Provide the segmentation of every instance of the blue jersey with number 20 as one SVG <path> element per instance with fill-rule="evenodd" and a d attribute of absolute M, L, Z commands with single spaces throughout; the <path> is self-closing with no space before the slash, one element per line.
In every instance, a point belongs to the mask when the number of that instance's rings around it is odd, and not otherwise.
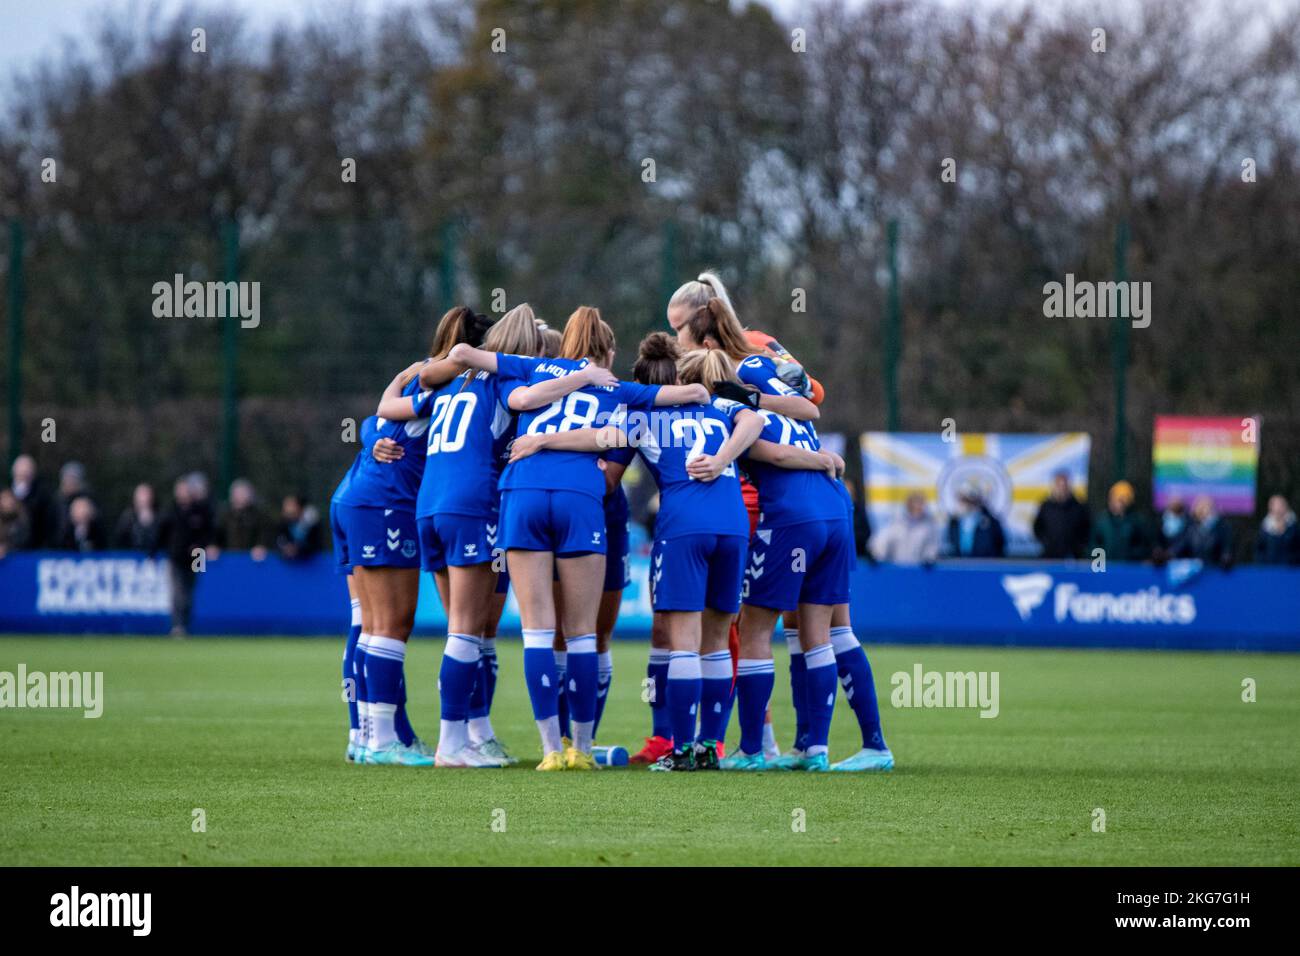
<path fill-rule="evenodd" d="M 474 372 L 464 373 L 432 393 L 423 395 L 429 420 L 425 470 L 416 505 L 417 518 L 438 514 L 452 514 L 489 518 L 499 510 L 498 481 L 506 449 L 514 434 L 514 416 L 507 404 L 509 393 L 520 386 L 536 360 L 502 353 L 498 357 L 498 373 Z"/>

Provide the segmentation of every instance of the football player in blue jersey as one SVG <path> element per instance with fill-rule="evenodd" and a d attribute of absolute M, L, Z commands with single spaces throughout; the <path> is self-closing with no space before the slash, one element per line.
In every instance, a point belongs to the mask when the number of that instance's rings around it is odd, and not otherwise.
<path fill-rule="evenodd" d="M 404 667 L 406 644 L 413 626 L 418 590 L 419 545 L 414 513 L 416 495 L 423 475 L 430 392 L 422 390 L 419 375 L 425 365 L 435 363 L 445 370 L 447 353 L 459 342 L 481 342 L 489 322 L 465 307 L 455 307 L 440 319 L 433 343 L 431 361 L 415 364 L 397 375 L 381 396 L 378 434 L 401 445 L 402 455 L 393 462 L 379 462 L 372 456 L 359 458 L 345 488 L 339 490 L 332 507 L 332 520 L 342 538 L 362 612 L 363 628 L 354 651 L 354 665 L 362 673 L 357 689 L 358 711 L 366 740 L 356 762 L 426 767 L 434 763 L 434 752 L 417 737 L 403 716 L 405 692 Z M 381 413 L 396 403 L 412 411 L 407 421 L 386 420 Z"/>
<path fill-rule="evenodd" d="M 718 279 L 704 274 L 700 282 L 683 285 L 669 307 L 669 319 L 682 342 L 726 350 L 738 363 L 738 375 L 748 388 L 760 393 L 759 407 L 782 413 L 791 419 L 810 421 L 818 416 L 809 412 L 810 402 L 819 404 L 825 393 L 771 337 L 742 328 Z M 891 770 L 894 758 L 883 741 L 877 699 L 869 661 L 851 626 L 848 605 L 836 606 L 831 632 L 838 675 L 862 733 L 863 747 L 858 753 L 830 767 L 833 771 Z M 768 766 L 777 769 L 799 769 L 804 766 L 807 723 L 804 707 L 806 672 L 797 611 L 783 615 L 784 635 L 789 652 L 790 680 L 796 715 L 796 741 L 786 754 L 776 754 L 769 717 L 764 727 L 764 748 L 768 756 Z M 758 509 L 757 493 L 748 481 L 742 484 L 751 513 L 751 524 L 756 524 Z M 722 290 L 703 307 L 690 308 L 710 290 Z M 851 516 L 852 504 L 845 492 L 846 504 Z"/>
<path fill-rule="evenodd" d="M 362 632 L 364 623 L 360 602 L 352 575 L 352 570 L 347 551 L 346 540 L 335 505 L 340 495 L 346 491 L 352 476 L 362 458 L 372 454 L 378 442 L 380 448 L 397 446 L 390 440 L 378 438 L 377 416 L 370 416 L 363 421 L 360 429 L 361 449 L 331 497 L 329 516 L 335 544 L 335 551 L 338 573 L 346 576 L 350 606 L 350 628 L 344 651 L 342 666 L 343 682 L 349 717 L 349 736 L 346 754 L 347 762 L 355 762 L 357 755 L 365 740 L 361 728 L 357 691 L 359 676 L 355 668 L 355 648 Z M 396 460 L 383 451 L 377 451 L 378 460 Z M 398 724 L 405 720 L 405 709 L 399 706 Z"/>
<path fill-rule="evenodd" d="M 609 643 L 618 620 L 624 590 L 630 582 L 628 563 L 630 542 L 628 526 L 630 515 L 628 501 L 622 485 L 622 478 L 627 466 L 636 453 L 634 448 L 612 448 L 600 450 L 607 490 L 603 501 L 606 535 L 606 553 L 604 585 L 598 608 L 596 623 L 597 673 L 597 704 L 593 728 L 593 740 L 597 734 L 612 681 L 612 654 L 609 649 Z M 553 587 L 558 623 L 553 645 L 558 679 L 557 702 L 562 744 L 566 748 L 572 745 L 570 715 L 565 691 L 567 671 L 567 642 L 562 628 L 563 612 L 563 596 L 557 580 Z"/>
<path fill-rule="evenodd" d="M 591 751 L 599 683 L 595 626 L 605 575 L 605 479 L 596 452 L 545 451 L 508 465 L 501 478 L 501 532 L 511 579 L 519 600 L 523 626 L 525 675 L 544 754 L 539 771 L 595 769 Z M 587 385 L 542 409 L 520 413 L 518 435 L 539 434 L 617 423 L 628 411 L 707 400 L 708 392 L 701 386 L 645 386 L 621 381 L 609 386 Z M 565 325 L 560 358 L 534 360 L 523 384 L 532 385 L 573 374 L 594 364 L 608 369 L 614 357 L 614 334 L 593 307 L 578 307 Z M 574 740 L 568 748 L 562 743 L 557 710 L 557 676 L 553 645 L 557 621 L 552 582 L 558 574 L 568 659 L 566 686 Z M 500 354 L 459 346 L 450 357 L 474 368 L 497 373 Z"/>
<path fill-rule="evenodd" d="M 697 283 L 688 283 L 679 290 L 669 308 L 669 321 L 686 347 L 722 348 L 738 363 L 737 374 L 747 387 L 760 393 L 759 406 L 798 421 L 814 421 L 824 392 L 772 337 L 742 328 L 718 279 L 706 272 Z M 872 672 L 864 649 L 852 630 L 848 603 L 835 607 L 831 631 L 839 680 L 860 727 L 863 741 L 862 750 L 830 768 L 837 771 L 888 770 L 894 766 L 893 756 L 884 742 Z M 797 611 L 783 616 L 784 634 L 790 654 L 790 679 L 796 714 L 796 740 L 791 750 L 767 762 L 775 769 L 801 769 L 806 761 L 807 718 L 804 711 L 806 663 L 800 640 L 800 623 Z M 706 308 L 690 307 L 711 290 L 719 292 L 708 300 Z M 844 491 L 847 510 L 852 514 L 852 502 Z M 747 504 L 756 505 L 756 499 L 747 494 Z M 765 727 L 765 746 L 768 742 L 768 723 Z"/>
<path fill-rule="evenodd" d="M 722 281 L 711 273 L 703 273 L 697 281 L 684 284 L 674 295 L 667 309 L 668 320 L 684 347 L 690 349 L 706 348 L 723 350 L 737 366 L 737 375 L 755 395 L 756 407 L 779 413 L 800 421 L 813 421 L 819 417 L 819 385 L 807 377 L 802 368 L 769 336 L 745 329 L 736 315 Z M 758 492 L 746 477 L 742 477 L 742 489 L 750 519 L 751 535 L 758 521 Z M 764 749 L 771 759 L 780 757 L 769 713 L 764 724 Z M 785 622 L 790 645 L 797 647 L 797 615 L 789 614 Z M 733 627 L 731 647 L 734 661 L 739 655 L 738 628 Z M 802 656 L 791 657 L 793 667 L 802 665 Z"/>
<path fill-rule="evenodd" d="M 836 662 L 830 631 L 834 608 L 849 601 L 849 580 L 855 559 L 852 529 L 837 480 L 821 472 L 777 467 L 751 453 L 744 466 L 759 490 L 761 516 L 751 547 L 744 588 L 740 625 L 741 657 L 738 663 L 737 690 L 742 736 L 739 749 L 722 761 L 722 769 L 759 770 L 767 768 L 762 745 L 763 720 L 774 682 L 770 637 L 779 616 L 797 610 L 805 676 L 804 709 L 808 727 L 801 769 L 817 771 L 829 770 L 828 737 L 836 690 Z M 770 412 L 762 412 L 766 422 L 761 438 L 766 442 L 819 453 L 821 449 L 813 426 Z"/>
<path fill-rule="evenodd" d="M 751 343 L 743 326 L 726 300 L 715 296 L 686 316 L 685 320 L 677 327 L 678 340 L 684 350 L 720 349 L 736 364 L 736 377 L 752 390 L 758 392 L 756 407 L 802 421 L 815 421 L 820 415 L 818 407 L 801 390 L 787 383 L 782 377 L 782 364 L 763 347 Z"/>
<path fill-rule="evenodd" d="M 608 385 L 618 381 L 609 370 L 593 365 L 562 378 L 553 378 L 530 385 L 523 381 L 542 348 L 542 333 L 528 304 L 513 309 L 488 332 L 483 345 L 497 355 L 496 374 L 471 369 L 408 408 L 381 409 L 396 417 L 410 417 L 426 403 L 430 414 L 424 473 L 415 508 L 424 571 L 433 572 L 448 618 L 448 636 L 439 676 L 442 717 L 436 762 L 439 767 L 498 767 L 512 760 L 494 736 L 474 741 L 468 723 L 475 683 L 483 678 L 482 646 L 498 575 L 493 559 L 500 554 L 499 494 L 497 486 L 508 445 L 514 438 L 516 413 L 544 407 L 587 385 Z"/>
<path fill-rule="evenodd" d="M 519 437 L 512 449 L 512 462 L 542 450 L 592 451 L 625 444 L 634 447 L 659 486 L 660 500 L 652 559 L 652 602 L 670 647 L 665 690 L 674 748 L 651 766 L 659 772 L 718 768 L 717 749 L 729 718 L 732 680 L 728 633 L 738 606 L 748 540 L 748 521 L 733 460 L 757 437 L 764 424 L 760 416 L 737 402 L 714 398 L 708 403 L 683 405 L 666 412 L 656 412 L 624 431 L 614 426 Z M 732 366 L 723 352 L 695 352 L 681 358 L 676 342 L 665 333 L 653 333 L 642 342 L 634 376 L 639 383 L 651 385 L 698 384 L 705 386 L 735 377 Z M 712 455 L 715 471 L 705 479 L 694 478 L 686 471 L 691 460 Z"/>

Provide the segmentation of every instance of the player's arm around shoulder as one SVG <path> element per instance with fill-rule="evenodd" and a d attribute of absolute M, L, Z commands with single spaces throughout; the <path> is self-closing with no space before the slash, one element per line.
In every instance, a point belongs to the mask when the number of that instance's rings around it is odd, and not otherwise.
<path fill-rule="evenodd" d="M 668 406 L 690 404 L 707 404 L 710 399 L 710 394 L 704 385 L 696 383 L 688 385 L 666 385 L 660 387 L 654 401 L 655 406 Z"/>
<path fill-rule="evenodd" d="M 526 434 L 516 437 L 510 448 L 510 461 L 514 462 L 543 450 L 586 452 L 600 452 L 610 448 L 627 446 L 628 436 L 621 428 L 611 425 L 598 428 L 584 428 L 552 433 Z"/>
<path fill-rule="evenodd" d="M 715 454 L 698 456 L 686 462 L 688 476 L 699 481 L 711 481 L 719 477 L 733 461 L 746 451 L 758 438 L 765 424 L 763 417 L 747 408 L 741 408 L 734 412 L 731 431 L 727 439 Z"/>
<path fill-rule="evenodd" d="M 760 439 L 753 443 L 748 452 L 748 458 L 790 470 L 803 470 L 822 471 L 832 478 L 836 478 L 843 460 L 829 452 L 815 451 Z"/>
<path fill-rule="evenodd" d="M 405 421 L 418 417 L 419 396 L 411 396 L 403 394 L 408 385 L 418 377 L 429 363 L 427 359 L 413 364 L 397 374 L 385 389 L 376 410 L 377 417 L 393 421 Z"/>
<path fill-rule="evenodd" d="M 611 371 L 593 363 L 570 374 L 530 385 L 523 385 L 512 390 L 507 400 L 509 408 L 514 411 L 529 411 L 543 407 L 561 399 L 573 392 L 588 386 L 609 387 L 617 384 L 619 380 Z"/>

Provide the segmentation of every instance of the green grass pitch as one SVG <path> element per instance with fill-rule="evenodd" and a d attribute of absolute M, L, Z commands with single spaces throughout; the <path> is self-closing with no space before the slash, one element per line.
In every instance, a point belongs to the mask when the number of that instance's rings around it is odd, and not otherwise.
<path fill-rule="evenodd" d="M 637 767 L 584 774 L 538 774 L 531 767 L 541 755 L 523 687 L 520 643 L 504 638 L 494 719 L 498 733 L 525 763 L 508 770 L 445 770 L 350 766 L 343 761 L 345 714 L 339 691 L 340 640 L 0 638 L 0 670 L 103 671 L 106 709 L 98 720 L 73 711 L 0 709 L 0 865 L 484 864 L 707 865 L 858 864 L 1294 865 L 1300 862 L 1300 746 L 1300 658 L 1293 656 L 933 647 L 869 647 L 897 769 L 888 775 L 728 774 L 658 775 Z M 890 675 L 921 662 L 926 670 L 999 671 L 1001 714 L 982 720 L 974 710 L 898 709 L 890 705 Z M 599 738 L 635 749 L 648 729 L 647 707 L 639 701 L 646 645 L 616 641 L 615 682 Z M 412 721 L 428 740 L 436 737 L 436 671 L 442 642 L 417 639 L 407 662 Z M 774 717 L 784 745 L 792 727 L 784 654 L 778 651 Z M 841 694 L 832 737 L 833 759 L 857 749 L 856 727 Z M 1242 702 L 1244 678 L 1257 681 L 1257 702 Z M 194 809 L 204 810 L 207 832 L 193 832 Z M 1094 808 L 1105 812 L 1105 832 L 1093 832 Z"/>

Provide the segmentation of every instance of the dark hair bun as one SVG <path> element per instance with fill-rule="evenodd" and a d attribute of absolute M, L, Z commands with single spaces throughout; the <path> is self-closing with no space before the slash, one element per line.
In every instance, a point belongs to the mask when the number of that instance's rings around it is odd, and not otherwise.
<path fill-rule="evenodd" d="M 466 318 L 466 341 L 475 348 L 479 348 L 495 320 L 485 315 L 475 313 L 471 310 L 467 309 L 468 314 Z"/>
<path fill-rule="evenodd" d="M 649 362 L 668 360 L 675 362 L 680 355 L 680 348 L 675 338 L 664 332 L 660 331 L 649 334 L 641 341 L 639 349 L 639 359 Z"/>

